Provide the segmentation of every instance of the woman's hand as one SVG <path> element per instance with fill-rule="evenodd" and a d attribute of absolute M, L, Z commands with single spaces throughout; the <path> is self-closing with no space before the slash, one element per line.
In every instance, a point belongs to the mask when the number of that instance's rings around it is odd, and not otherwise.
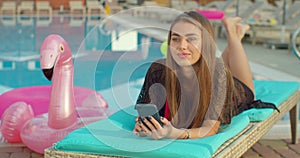
<path fill-rule="evenodd" d="M 224 26 L 226 30 L 227 36 L 230 38 L 228 39 L 234 38 L 232 39 L 237 39 L 241 41 L 247 31 L 249 30 L 250 26 L 247 24 L 242 24 L 242 18 L 238 17 L 226 17 L 222 19 L 222 23 Z"/>
<path fill-rule="evenodd" d="M 142 136 L 146 136 L 146 134 L 144 130 L 143 132 L 141 125 L 140 126 L 141 120 L 140 122 L 140 117 L 137 117 L 135 120 L 136 122 L 135 126 L 133 130 L 133 132 L 135 135 Z"/>
<path fill-rule="evenodd" d="M 165 138 L 176 139 L 178 136 L 175 131 L 177 131 L 177 129 L 173 127 L 171 123 L 165 118 L 161 117 L 161 123 L 162 121 L 163 125 L 162 127 L 157 120 L 151 116 L 147 119 L 143 119 L 143 123 L 139 118 L 136 119 L 136 123 L 133 133 L 139 136 L 147 136 L 153 139 L 160 139 Z"/>

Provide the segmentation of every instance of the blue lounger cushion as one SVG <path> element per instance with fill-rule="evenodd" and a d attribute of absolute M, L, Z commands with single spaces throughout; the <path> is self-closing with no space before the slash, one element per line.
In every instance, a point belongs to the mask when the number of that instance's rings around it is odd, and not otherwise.
<path fill-rule="evenodd" d="M 136 157 L 189 157 L 187 158 L 196 157 L 210 157 L 225 141 L 239 133 L 242 130 L 249 124 L 249 118 L 245 115 L 240 115 L 233 118 L 232 122 L 229 126 L 223 127 L 222 131 L 217 134 L 216 135 L 200 139 L 178 140 L 171 140 L 167 139 L 161 140 L 154 140 L 144 137 L 135 136 L 132 132 L 134 125 L 134 120 L 137 114 L 133 106 L 119 111 L 112 115 L 107 119 L 93 123 L 85 127 L 72 132 L 63 139 L 55 144 L 54 148 L 58 150 L 94 154 L 117 156 Z"/>
<path fill-rule="evenodd" d="M 278 81 L 256 80 L 254 82 L 255 91 L 256 95 L 256 99 L 260 99 L 265 102 L 269 102 L 274 104 L 278 107 L 294 93 L 299 89 L 299 84 L 298 82 Z M 270 116 L 274 110 L 272 109 L 250 109 L 252 110 L 248 110 L 243 113 L 244 114 L 248 115 L 251 122 L 263 121 L 264 120 Z"/>
<path fill-rule="evenodd" d="M 226 126 L 222 126 L 222 129 L 216 135 L 199 139 L 181 140 L 152 140 L 148 138 L 135 136 L 132 132 L 134 125 L 134 120 L 137 114 L 132 105 L 119 111 L 112 115 L 107 119 L 96 122 L 72 132 L 63 139 L 55 144 L 54 148 L 58 150 L 83 153 L 107 155 L 115 156 L 138 157 L 211 157 L 214 152 L 226 141 L 236 135 L 248 125 L 250 121 L 257 121 L 265 119 L 270 116 L 274 109 L 252 109 L 234 117 L 230 125 Z M 271 102 L 278 106 L 297 90 L 299 87 L 299 83 L 295 82 L 267 81 L 255 81 L 256 98 L 267 102 Z"/>

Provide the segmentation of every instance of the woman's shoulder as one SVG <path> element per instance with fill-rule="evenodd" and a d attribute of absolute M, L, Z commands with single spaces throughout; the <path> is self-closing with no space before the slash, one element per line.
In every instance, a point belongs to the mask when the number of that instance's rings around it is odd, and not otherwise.
<path fill-rule="evenodd" d="M 153 72 L 164 71 L 165 70 L 166 60 L 167 59 L 162 58 L 164 59 L 159 59 L 153 62 L 150 67 L 149 70 L 149 71 Z"/>
<path fill-rule="evenodd" d="M 166 62 L 166 59 L 164 58 L 160 59 L 159 59 L 153 62 L 152 65 L 154 65 L 165 66 Z"/>

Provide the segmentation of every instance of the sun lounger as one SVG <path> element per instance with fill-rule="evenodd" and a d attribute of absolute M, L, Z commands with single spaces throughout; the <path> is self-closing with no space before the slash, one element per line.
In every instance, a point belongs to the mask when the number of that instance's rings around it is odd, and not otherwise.
<path fill-rule="evenodd" d="M 258 1 L 256 2 L 251 5 L 247 5 L 247 8 L 243 9 L 243 12 L 241 8 L 241 11 L 239 11 L 239 15 L 237 16 L 239 16 L 245 20 L 249 18 L 249 16 L 250 16 L 256 11 L 254 10 L 258 10 L 262 8 L 266 5 L 266 2 L 262 1 Z"/>
<path fill-rule="evenodd" d="M 36 13 L 38 16 L 41 15 L 41 12 L 47 12 L 46 16 L 47 15 L 53 16 L 52 15 L 52 10 L 53 10 L 49 2 L 50 1 L 36 1 Z"/>
<path fill-rule="evenodd" d="M 30 12 L 28 13 L 33 14 L 34 12 L 34 1 L 21 1 L 20 5 L 17 7 L 17 14 L 23 14 L 27 12 Z"/>
<path fill-rule="evenodd" d="M 105 12 L 103 7 L 100 1 L 100 4 L 98 0 L 87 0 L 86 3 L 87 12 L 88 16 L 92 15 L 93 14 L 97 14 L 99 15 Z M 95 12 L 97 13 L 94 13 Z"/>
<path fill-rule="evenodd" d="M 16 2 L 14 1 L 3 1 L 2 3 L 2 7 L 0 9 L 0 14 L 5 14 L 9 13 L 13 15 L 16 13 Z"/>
<path fill-rule="evenodd" d="M 123 8 L 119 3 L 118 1 L 108 1 L 108 4 L 110 12 L 109 14 L 115 14 L 123 10 Z"/>
<path fill-rule="evenodd" d="M 132 10 L 132 15 L 136 17 L 143 17 L 147 16 L 149 17 L 151 15 L 155 14 L 155 17 L 157 13 L 158 14 L 156 10 L 153 10 L 157 7 L 158 7 L 160 6 L 156 3 L 158 2 L 152 1 L 144 1 L 141 6 L 142 7 L 134 7 L 130 10 Z"/>
<path fill-rule="evenodd" d="M 209 3 L 204 6 L 206 8 L 212 8 L 225 11 L 225 10 L 234 5 L 235 2 L 236 4 L 236 0 L 229 0 L 225 1 L 213 1 Z"/>
<path fill-rule="evenodd" d="M 48 16 L 46 17 L 37 17 L 36 20 L 36 26 L 39 27 L 47 27 L 51 24 L 52 20 L 52 16 Z"/>
<path fill-rule="evenodd" d="M 17 17 L 15 16 L 11 16 L 9 17 L 1 17 L 0 19 L 0 23 L 4 24 L 2 25 L 5 26 L 15 26 L 17 21 Z"/>
<path fill-rule="evenodd" d="M 300 26 L 300 13 L 299 9 L 300 5 L 300 2 L 296 1 L 288 7 L 286 9 L 285 19 L 283 21 L 283 12 L 282 10 L 279 14 L 273 13 L 276 14 L 275 20 L 276 18 L 277 23 L 274 24 L 270 23 L 250 23 L 252 29 L 249 31 L 250 39 L 253 45 L 260 41 L 268 41 L 268 43 L 269 47 L 274 48 L 278 47 L 282 45 L 287 48 L 289 48 L 291 34 L 295 31 L 298 26 Z M 282 6 L 279 7 L 282 8 Z"/>
<path fill-rule="evenodd" d="M 123 108 L 112 115 L 107 119 L 96 122 L 70 133 L 62 140 L 58 142 L 51 147 L 45 150 L 45 158 L 56 157 L 111 157 L 201 157 L 240 157 L 254 144 L 279 120 L 284 116 L 286 112 L 290 112 L 290 116 L 292 133 L 292 143 L 297 143 L 298 104 L 300 99 L 299 82 L 267 81 L 254 81 L 257 98 L 267 102 L 272 102 L 280 109 L 280 113 L 271 109 L 252 109 L 244 112 L 234 117 L 230 125 L 226 126 L 222 126 L 217 134 L 213 136 L 198 139 L 180 140 L 153 140 L 136 136 L 132 134 L 136 112 L 132 106 Z M 138 95 L 140 87 L 136 88 L 131 87 L 129 90 L 134 96 Z M 112 94 L 103 92 L 104 97 L 109 100 L 113 98 Z M 111 102 L 113 105 L 116 101 Z"/>
<path fill-rule="evenodd" d="M 21 24 L 23 26 L 33 26 L 34 24 L 34 17 L 30 16 L 18 16 L 17 18 L 17 22 Z"/>
<path fill-rule="evenodd" d="M 235 9 L 236 0 L 227 0 L 225 1 L 213 1 L 209 3 L 204 6 L 204 9 L 215 9 L 224 11 L 226 15 L 229 14 L 227 15 L 235 14 L 235 11 L 236 7 Z"/>
<path fill-rule="evenodd" d="M 199 7 L 198 3 L 195 1 L 186 1 L 183 6 L 183 11 L 189 11 L 198 9 Z"/>
<path fill-rule="evenodd" d="M 226 10 L 224 10 L 225 16 L 229 17 L 233 17 L 238 16 L 242 18 L 244 23 L 250 23 L 251 25 L 255 24 L 253 23 L 258 24 L 258 22 L 253 22 L 253 17 L 257 14 L 255 13 L 259 13 L 259 16 L 265 15 L 265 10 L 270 11 L 268 10 L 273 9 L 275 10 L 275 7 L 273 7 L 269 4 L 268 4 L 266 0 L 257 0 L 254 2 L 252 2 L 249 0 L 241 2 L 240 2 L 238 6 L 236 4 L 227 6 Z M 225 30 L 220 31 L 223 27 L 223 26 L 218 20 L 217 22 L 213 22 L 214 25 L 219 31 L 216 31 L 216 35 L 217 37 L 224 36 L 225 34 Z M 267 22 L 259 22 L 259 25 L 265 24 Z M 272 12 L 273 13 L 277 11 L 278 10 Z M 270 24 L 269 21 L 268 24 Z M 271 16 L 270 19 L 272 18 Z"/>
<path fill-rule="evenodd" d="M 85 18 L 71 17 L 70 18 L 69 25 L 73 27 L 82 27 L 84 25 L 85 19 Z"/>
<path fill-rule="evenodd" d="M 178 15 L 181 13 L 183 13 L 182 11 L 172 7 L 173 8 L 168 8 L 159 6 L 156 2 L 150 1 L 146 3 L 146 0 L 141 7 L 135 7 L 131 9 L 132 15 L 134 18 L 149 19 L 153 19 L 156 21 L 166 23 L 173 21 L 176 17 Z"/>
<path fill-rule="evenodd" d="M 286 6 L 285 20 L 287 20 L 295 18 L 295 15 L 296 17 L 299 13 L 300 15 L 300 9 L 299 11 L 300 6 L 300 2 L 298 1 L 296 1 L 291 4 Z M 280 11 L 278 15 L 277 13 L 277 16 L 278 24 L 282 24 L 283 22 L 283 6 L 278 6 L 280 7 Z"/>
<path fill-rule="evenodd" d="M 86 7 L 82 4 L 82 1 L 69 1 L 70 13 L 71 14 L 75 14 L 79 12 L 80 13 L 82 14 L 80 15 L 85 15 L 86 11 Z"/>
<path fill-rule="evenodd" d="M 252 2 L 249 0 L 247 0 L 240 2 L 238 8 L 237 5 L 236 0 L 229 0 L 225 2 L 223 1 L 214 1 L 209 3 L 205 5 L 203 9 L 212 10 L 216 9 L 219 10 L 223 11 L 226 17 L 233 17 L 238 16 L 244 19 L 244 21 L 253 13 L 264 5 L 264 2 L 261 0 L 255 1 L 257 2 Z M 219 21 L 212 21 L 212 24 L 214 28 L 216 37 L 220 37 L 225 35 L 225 31 L 221 22 Z"/>

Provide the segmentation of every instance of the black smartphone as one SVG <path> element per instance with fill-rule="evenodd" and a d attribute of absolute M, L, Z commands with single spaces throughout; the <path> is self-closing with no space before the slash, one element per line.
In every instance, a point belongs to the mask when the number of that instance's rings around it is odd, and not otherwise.
<path fill-rule="evenodd" d="M 159 114 L 159 113 L 155 104 L 137 104 L 136 103 L 135 108 L 138 112 L 138 113 L 142 120 L 143 119 L 145 118 L 148 119 L 148 116 L 152 116 L 154 118 L 159 122 L 162 127 L 163 125 L 163 124 L 160 119 L 162 117 Z"/>

